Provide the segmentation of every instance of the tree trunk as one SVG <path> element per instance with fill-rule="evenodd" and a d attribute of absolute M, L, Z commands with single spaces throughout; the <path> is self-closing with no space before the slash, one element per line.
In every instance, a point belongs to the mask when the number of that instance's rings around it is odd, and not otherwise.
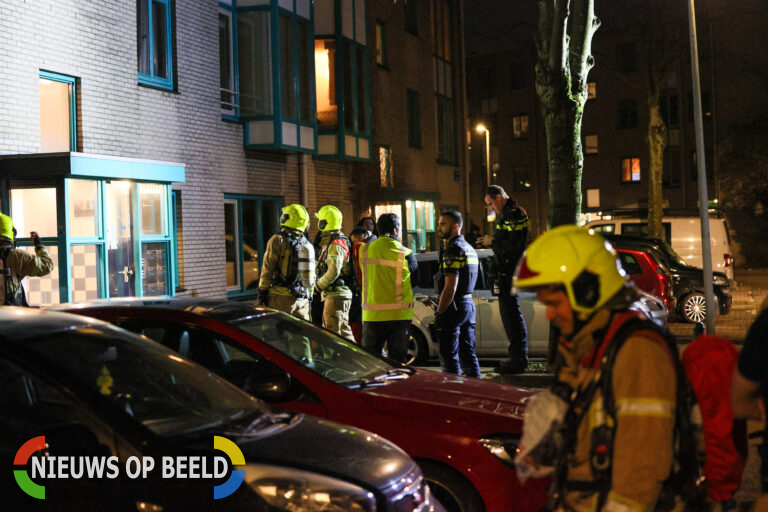
<path fill-rule="evenodd" d="M 649 237 L 664 239 L 664 232 L 662 224 L 663 208 L 663 194 L 662 185 L 663 177 L 664 153 L 667 137 L 667 128 L 661 115 L 658 94 L 650 93 L 647 100 L 649 113 L 648 136 L 649 157 L 648 198 L 648 215 Z"/>
<path fill-rule="evenodd" d="M 578 223 L 580 217 L 582 196 L 581 181 L 583 166 L 583 156 L 581 138 L 581 126 L 584 108 L 587 98 L 587 74 L 594 64 L 591 54 L 591 40 L 600 23 L 594 15 L 593 0 L 539 0 L 539 25 L 537 37 L 536 89 L 540 99 L 545 125 L 548 161 L 549 195 L 551 212 L 550 226 Z M 568 10 L 572 3 L 573 13 Z"/>

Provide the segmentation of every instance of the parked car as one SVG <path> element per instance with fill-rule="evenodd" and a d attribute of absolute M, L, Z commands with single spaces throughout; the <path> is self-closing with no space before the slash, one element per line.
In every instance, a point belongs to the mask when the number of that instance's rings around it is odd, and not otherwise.
<path fill-rule="evenodd" d="M 628 279 L 635 283 L 638 288 L 662 300 L 668 311 L 674 310 L 675 304 L 675 297 L 673 293 L 672 283 L 673 279 L 666 267 L 651 255 L 638 248 L 614 246 L 619 261 Z"/>
<path fill-rule="evenodd" d="M 662 225 L 665 231 L 664 241 L 668 243 L 682 258 L 688 266 L 703 267 L 701 240 L 701 223 L 698 215 L 665 215 L 662 219 Z M 727 221 L 720 211 L 710 211 L 709 222 L 712 265 L 713 271 L 719 271 L 725 273 L 728 279 L 733 279 L 733 262 Z M 648 237 L 648 224 L 647 217 L 627 216 L 614 216 L 590 222 L 585 225 L 602 234 L 610 234 Z"/>
<path fill-rule="evenodd" d="M 488 249 L 478 249 L 480 270 L 473 297 L 477 309 L 476 320 L 476 352 L 479 357 L 492 358 L 507 357 L 508 340 L 501 319 L 498 304 L 498 297 L 492 294 L 493 283 L 489 277 L 490 261 L 493 252 Z M 409 347 L 409 355 L 413 363 L 420 364 L 428 360 L 437 358 L 439 354 L 437 340 L 430 336 L 429 324 L 434 320 L 434 311 L 430 305 L 431 297 L 435 295 L 433 276 L 438 272 L 438 255 L 435 251 L 415 255 L 419 264 L 418 285 L 414 290 L 416 302 Z M 549 348 L 550 326 L 546 318 L 546 307 L 537 301 L 534 293 L 523 292 L 519 294 L 521 310 L 525 319 L 528 332 L 529 356 L 536 357 L 547 357 Z M 633 306 L 660 325 L 666 325 L 667 309 L 661 300 L 641 290 L 639 299 Z"/>
<path fill-rule="evenodd" d="M 0 309 L 0 424 L 0 451 L 4 468 L 0 491 L 3 509 L 112 510 L 180 511 L 199 510 L 357 510 L 362 511 L 443 510 L 433 499 L 416 463 L 398 447 L 373 433 L 295 412 L 278 411 L 160 344 L 91 318 L 54 312 L 7 307 Z M 232 461 L 245 478 L 232 494 L 214 502 L 214 486 L 227 479 L 201 479 L 165 478 L 160 474 L 163 457 L 199 456 L 213 467 L 213 455 L 224 453 L 214 449 L 214 436 L 225 436 L 244 456 L 244 462 Z M 83 476 L 83 457 L 117 457 L 118 478 L 61 478 L 61 471 L 72 476 L 78 467 Z M 132 456 L 152 458 L 156 467 L 143 478 L 127 478 L 126 462 Z M 37 479 L 29 456 L 54 457 L 48 464 L 60 477 Z M 37 494 L 43 485 L 44 500 L 27 495 L 16 481 Z M 42 451 L 26 443 L 44 435 Z M 185 472 L 194 471 L 188 458 Z"/>
<path fill-rule="evenodd" d="M 672 290 L 676 303 L 676 307 L 669 307 L 670 311 L 690 323 L 701 322 L 705 319 L 707 310 L 704 292 L 704 274 L 702 269 L 686 264 L 682 257 L 668 244 L 661 240 L 607 234 L 606 238 L 613 244 L 617 251 L 631 250 L 636 252 L 641 251 L 656 260 L 666 268 L 672 277 Z M 721 315 L 727 315 L 730 311 L 732 304 L 732 298 L 729 288 L 730 283 L 726 275 L 721 272 L 713 272 L 713 290 L 716 304 L 714 310 Z"/>
<path fill-rule="evenodd" d="M 540 510 L 547 500 L 544 482 L 531 481 L 524 487 L 518 482 L 512 461 L 521 433 L 524 406 L 532 391 L 483 380 L 406 367 L 390 361 L 328 331 L 281 312 L 233 301 L 183 300 L 150 301 L 136 300 L 98 301 L 84 305 L 62 305 L 74 312 L 106 320 L 160 342 L 210 369 L 252 394 L 285 409 L 302 412 L 367 429 L 395 442 L 418 462 L 434 495 L 448 510 L 479 511 Z"/>

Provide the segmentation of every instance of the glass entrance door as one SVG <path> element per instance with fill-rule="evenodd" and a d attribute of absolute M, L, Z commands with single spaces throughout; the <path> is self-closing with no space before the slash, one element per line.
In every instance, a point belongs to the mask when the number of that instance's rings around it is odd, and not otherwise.
<path fill-rule="evenodd" d="M 135 289 L 136 268 L 134 254 L 134 225 L 133 198 L 136 189 L 134 183 L 126 181 L 113 181 L 105 183 L 106 228 L 109 292 L 109 297 L 117 297 L 136 296 Z"/>

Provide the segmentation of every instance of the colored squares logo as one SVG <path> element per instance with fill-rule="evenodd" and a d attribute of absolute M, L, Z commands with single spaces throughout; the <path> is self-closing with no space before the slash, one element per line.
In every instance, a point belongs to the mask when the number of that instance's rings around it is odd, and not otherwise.
<path fill-rule="evenodd" d="M 214 449 L 221 450 L 228 456 L 233 466 L 245 466 L 245 460 L 242 452 L 238 446 L 230 440 L 220 436 L 214 436 Z M 238 489 L 244 480 L 245 474 L 245 470 L 237 470 L 233 469 L 230 478 L 222 484 L 214 487 L 214 499 L 220 499 L 228 497 Z"/>
<path fill-rule="evenodd" d="M 45 436 L 39 436 L 31 439 L 22 445 L 18 451 L 14 459 L 14 466 L 26 465 L 34 452 L 46 449 Z M 31 497 L 39 499 L 45 499 L 45 487 L 34 483 L 29 476 L 27 470 L 18 469 L 14 469 L 14 475 L 17 483 L 22 490 Z"/>

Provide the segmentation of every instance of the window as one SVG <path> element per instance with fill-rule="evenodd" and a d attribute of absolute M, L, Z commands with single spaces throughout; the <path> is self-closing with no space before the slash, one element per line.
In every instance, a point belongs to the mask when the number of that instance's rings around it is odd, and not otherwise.
<path fill-rule="evenodd" d="M 380 146 L 379 151 L 380 184 L 381 188 L 389 188 L 394 187 L 392 170 L 391 149 L 387 146 Z"/>
<path fill-rule="evenodd" d="M 413 200 L 405 200 L 406 214 L 406 220 L 405 224 L 406 236 L 405 238 L 407 247 L 415 251 L 421 252 L 426 251 L 435 250 L 435 209 L 434 202 Z"/>
<path fill-rule="evenodd" d="M 619 100 L 618 107 L 618 129 L 632 129 L 637 127 L 638 122 L 637 101 L 634 99 Z"/>
<path fill-rule="evenodd" d="M 679 126 L 680 117 L 679 114 L 679 106 L 678 95 L 675 90 L 667 89 L 662 91 L 659 98 L 660 114 L 667 127 L 675 127 Z"/>
<path fill-rule="evenodd" d="M 622 267 L 625 272 L 629 275 L 634 275 L 641 274 L 642 272 L 640 265 L 637 260 L 632 254 L 622 251 L 618 251 L 618 257 Z"/>
<path fill-rule="evenodd" d="M 375 42 L 376 62 L 378 65 L 386 67 L 387 65 L 387 58 L 385 44 L 385 24 L 379 21 L 377 21 L 375 25 Z"/>
<path fill-rule="evenodd" d="M 419 93 L 411 89 L 407 89 L 407 112 L 408 134 L 408 143 L 410 147 L 420 148 L 421 146 L 420 108 L 420 98 Z"/>
<path fill-rule="evenodd" d="M 598 154 L 598 135 L 585 135 L 585 154 Z"/>
<path fill-rule="evenodd" d="M 510 65 L 510 89 L 515 90 L 524 89 L 526 86 L 525 72 L 523 71 L 526 69 L 522 62 L 511 62 Z"/>
<path fill-rule="evenodd" d="M 414 35 L 418 35 L 418 15 L 417 8 L 418 0 L 408 0 L 404 1 L 405 17 L 405 30 L 410 33 Z"/>
<path fill-rule="evenodd" d="M 621 159 L 621 182 L 639 182 L 641 178 L 640 159 L 636 157 L 629 157 Z"/>
<path fill-rule="evenodd" d="M 137 24 L 138 82 L 142 84 L 167 89 L 173 89 L 172 61 L 171 8 L 171 0 L 137 0 Z"/>
<path fill-rule="evenodd" d="M 528 115 L 521 115 L 519 116 L 515 116 L 512 118 L 513 124 L 513 138 L 522 138 L 528 136 L 529 120 Z"/>
<path fill-rule="evenodd" d="M 531 168 L 528 166 L 518 166 L 513 169 L 514 186 L 513 189 L 517 192 L 525 192 L 530 191 L 532 187 L 532 183 Z"/>
<path fill-rule="evenodd" d="M 587 99 L 595 99 L 596 97 L 596 82 L 588 82 L 587 85 L 587 91 L 588 95 Z"/>
<path fill-rule="evenodd" d="M 587 189 L 586 200 L 587 208 L 600 208 L 600 188 L 595 188 L 593 189 Z"/>
<path fill-rule="evenodd" d="M 224 203 L 226 280 L 228 296 L 257 293 L 263 253 L 269 238 L 280 230 L 279 221 L 282 204 L 281 199 L 266 197 L 225 195 Z"/>
<path fill-rule="evenodd" d="M 625 44 L 622 44 L 617 47 L 617 56 L 616 69 L 620 72 L 624 73 L 633 72 L 636 70 L 635 55 L 636 55 L 634 43 L 629 43 Z"/>
<path fill-rule="evenodd" d="M 664 152 L 664 156 L 662 182 L 666 186 L 679 186 L 682 169 L 682 155 L 679 147 L 674 147 L 666 146 Z"/>
<path fill-rule="evenodd" d="M 48 72 L 41 71 L 39 75 L 40 115 L 40 131 L 41 149 L 42 153 L 77 151 L 76 129 L 77 125 L 76 114 L 76 91 L 75 78 Z"/>
<path fill-rule="evenodd" d="M 269 116 L 273 114 L 273 99 L 272 56 L 270 18 L 268 11 L 246 11 L 237 13 L 238 71 L 239 75 L 240 107 L 240 115 L 244 117 L 255 116 Z"/>
<path fill-rule="evenodd" d="M 316 101 L 319 127 L 318 152 L 320 156 L 339 157 L 361 160 L 371 160 L 370 128 L 369 51 L 367 44 L 366 5 L 364 0 L 346 0 L 335 2 L 328 0 L 316 0 L 315 7 L 317 14 L 316 25 L 315 54 Z"/>
<path fill-rule="evenodd" d="M 431 21 L 433 41 L 433 57 L 435 77 L 435 87 L 437 118 L 437 139 L 438 151 L 437 158 L 438 162 L 454 164 L 457 158 L 457 135 L 455 105 L 453 97 L 453 75 L 451 59 L 452 54 L 451 25 L 452 18 L 450 9 L 451 3 L 447 0 L 431 0 Z M 416 4 L 415 0 L 411 3 Z"/>
<path fill-rule="evenodd" d="M 237 109 L 235 75 L 234 47 L 233 14 L 231 11 L 220 9 L 218 14 L 219 32 L 220 87 L 220 96 L 222 115 L 237 115 Z"/>

